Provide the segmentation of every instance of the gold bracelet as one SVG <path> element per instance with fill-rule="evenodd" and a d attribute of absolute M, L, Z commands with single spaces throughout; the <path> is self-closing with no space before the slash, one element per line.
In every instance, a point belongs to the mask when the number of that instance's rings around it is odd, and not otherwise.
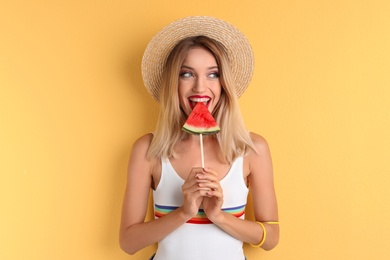
<path fill-rule="evenodd" d="M 255 222 L 258 224 L 262 227 L 263 231 L 263 235 L 262 239 L 259 244 L 256 245 L 250 244 L 252 247 L 261 247 L 264 243 L 266 239 L 266 230 L 264 224 L 260 222 Z"/>
<path fill-rule="evenodd" d="M 272 225 L 278 225 L 279 223 L 279 221 L 267 221 L 269 222 L 264 222 L 264 223 Z"/>

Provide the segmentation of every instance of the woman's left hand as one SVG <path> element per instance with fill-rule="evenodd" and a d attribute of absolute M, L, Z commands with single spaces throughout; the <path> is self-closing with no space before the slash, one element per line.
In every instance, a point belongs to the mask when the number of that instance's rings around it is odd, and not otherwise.
<path fill-rule="evenodd" d="M 215 222 L 213 221 L 219 218 L 222 214 L 221 208 L 223 204 L 223 191 L 218 178 L 218 174 L 210 168 L 204 168 L 205 173 L 197 176 L 200 179 L 208 180 L 205 182 L 201 183 L 202 187 L 208 188 L 210 189 L 204 197 L 202 202 L 204 211 L 210 221 Z"/>

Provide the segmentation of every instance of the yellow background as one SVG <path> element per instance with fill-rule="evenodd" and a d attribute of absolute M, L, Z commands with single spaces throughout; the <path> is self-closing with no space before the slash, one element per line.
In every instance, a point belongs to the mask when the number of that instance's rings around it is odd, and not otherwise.
<path fill-rule="evenodd" d="M 386 0 L 336 1 L 270 1 L 253 0 L 195 1 L 94 1 L 90 0 L 54 1 L 0 1 L 0 259 L 146 259 L 154 250 L 153 245 L 130 257 L 119 249 L 118 230 L 122 197 L 125 185 L 127 160 L 132 143 L 139 136 L 154 129 L 158 107 L 143 87 L 140 66 L 143 51 L 153 34 L 173 20 L 189 15 L 211 15 L 227 20 L 242 30 L 252 43 L 256 60 L 255 74 L 250 86 L 240 101 L 245 120 L 249 129 L 266 137 L 272 149 L 281 225 L 281 238 L 278 247 L 269 252 L 244 246 L 249 259 L 309 259 L 387 259 L 390 255 L 390 110 L 390 2 Z"/>

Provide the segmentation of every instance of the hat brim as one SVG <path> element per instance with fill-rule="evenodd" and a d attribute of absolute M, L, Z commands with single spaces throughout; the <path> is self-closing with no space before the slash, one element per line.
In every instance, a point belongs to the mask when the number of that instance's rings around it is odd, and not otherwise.
<path fill-rule="evenodd" d="M 167 59 L 172 49 L 182 40 L 189 37 L 200 36 L 205 36 L 216 40 L 224 46 L 227 52 L 236 88 L 236 92 L 238 97 L 245 91 L 251 80 L 254 68 L 254 55 L 250 43 L 242 32 L 232 25 L 222 20 L 216 18 L 204 16 L 191 16 L 173 22 L 165 27 L 153 37 L 147 46 L 142 59 L 142 75 L 144 83 L 148 91 L 155 100 L 159 101 L 160 96 L 163 70 Z"/>

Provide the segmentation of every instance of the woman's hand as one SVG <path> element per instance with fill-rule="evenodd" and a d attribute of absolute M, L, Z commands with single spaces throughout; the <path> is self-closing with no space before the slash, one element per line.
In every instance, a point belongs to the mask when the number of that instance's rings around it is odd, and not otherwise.
<path fill-rule="evenodd" d="M 199 183 L 200 187 L 208 189 L 204 198 L 203 199 L 203 208 L 206 214 L 210 221 L 214 222 L 215 221 L 222 216 L 222 212 L 221 208 L 223 204 L 223 191 L 220 185 L 217 173 L 211 169 L 205 168 L 203 173 L 198 175 L 198 178 L 203 181 Z"/>
<path fill-rule="evenodd" d="M 209 181 L 198 177 L 206 174 L 203 168 L 198 168 L 193 168 L 184 183 L 182 187 L 182 192 L 184 200 L 183 207 L 182 205 L 183 212 L 189 219 L 196 215 L 203 200 L 203 197 L 207 195 L 207 194 L 211 189 L 203 184 Z"/>

